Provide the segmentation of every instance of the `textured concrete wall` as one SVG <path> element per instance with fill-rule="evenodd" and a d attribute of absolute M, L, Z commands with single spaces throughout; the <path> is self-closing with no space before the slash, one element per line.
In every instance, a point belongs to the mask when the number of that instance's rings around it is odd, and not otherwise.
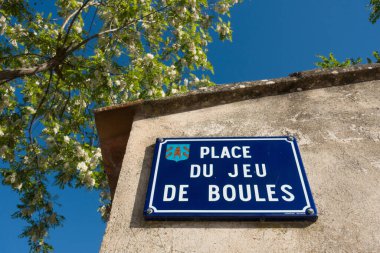
<path fill-rule="evenodd" d="M 133 124 L 114 199 L 111 214 L 101 248 L 101 252 L 380 252 L 380 94 L 380 80 L 344 86 L 320 89 L 250 100 L 165 116 L 147 119 L 137 116 Z M 264 222 L 187 222 L 143 221 L 143 210 L 154 145 L 156 137 L 228 136 L 272 136 L 274 135 L 293 135 L 297 136 L 303 160 L 319 213 L 319 218 L 316 223 Z"/>

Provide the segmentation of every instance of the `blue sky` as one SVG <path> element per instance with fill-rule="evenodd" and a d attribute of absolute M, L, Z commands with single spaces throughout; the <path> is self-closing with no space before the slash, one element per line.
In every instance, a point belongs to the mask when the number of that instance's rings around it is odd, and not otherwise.
<path fill-rule="evenodd" d="M 352 57 L 366 57 L 371 55 L 373 50 L 380 50 L 380 29 L 379 24 L 373 25 L 368 21 L 369 12 L 368 5 L 369 0 L 254 0 L 248 0 L 232 9 L 233 42 L 219 42 L 215 37 L 215 42 L 210 45 L 209 58 L 214 65 L 215 75 L 210 78 L 218 84 L 281 77 L 293 72 L 311 69 L 315 68 L 314 63 L 318 60 L 316 55 L 326 55 L 330 52 L 334 52 L 335 56 L 341 60 Z M 60 190 L 53 189 L 54 194 L 59 195 L 60 211 L 67 217 L 63 227 L 56 229 L 50 235 L 50 242 L 55 246 L 55 252 L 97 252 L 100 246 L 105 227 L 96 210 L 98 206 L 98 193 L 75 189 Z M 18 238 L 24 224 L 20 221 L 9 217 L 15 211 L 18 197 L 8 188 L 0 186 L 0 197 L 2 201 L 0 208 L 0 252 L 28 252 L 27 240 Z"/>

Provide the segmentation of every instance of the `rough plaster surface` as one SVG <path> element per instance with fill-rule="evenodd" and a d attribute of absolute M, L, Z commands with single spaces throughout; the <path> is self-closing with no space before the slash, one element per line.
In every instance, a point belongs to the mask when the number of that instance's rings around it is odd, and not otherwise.
<path fill-rule="evenodd" d="M 380 252 L 380 110 L 380 80 L 344 86 L 320 89 L 250 100 L 165 116 L 147 119 L 137 117 L 133 124 L 114 199 L 110 218 L 102 244 L 101 252 L 344 252 Z M 157 137 L 225 136 L 271 136 L 288 134 L 297 136 L 300 147 L 301 154 L 319 213 L 319 219 L 316 223 L 264 222 L 173 222 L 143 221 L 143 209 L 153 152 L 153 145 Z"/>

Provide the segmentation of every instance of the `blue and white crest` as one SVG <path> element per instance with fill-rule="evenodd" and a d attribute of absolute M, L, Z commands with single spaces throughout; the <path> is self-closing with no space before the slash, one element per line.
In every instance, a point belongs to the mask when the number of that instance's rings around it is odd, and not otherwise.
<path fill-rule="evenodd" d="M 187 160 L 189 157 L 190 148 L 190 144 L 167 144 L 165 158 L 168 160 L 172 160 L 177 162 L 183 160 Z"/>

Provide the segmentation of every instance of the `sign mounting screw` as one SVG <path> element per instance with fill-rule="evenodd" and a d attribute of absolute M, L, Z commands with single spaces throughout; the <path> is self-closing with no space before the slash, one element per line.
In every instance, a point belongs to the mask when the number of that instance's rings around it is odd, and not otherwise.
<path fill-rule="evenodd" d="M 306 211 L 307 214 L 310 215 L 314 214 L 314 210 L 312 208 L 308 208 Z"/>
<path fill-rule="evenodd" d="M 159 142 L 163 142 L 165 140 L 163 138 L 159 138 L 158 140 Z"/>
<path fill-rule="evenodd" d="M 294 139 L 294 137 L 292 136 L 288 136 L 287 140 L 288 138 L 288 141 L 293 141 Z"/>
<path fill-rule="evenodd" d="M 153 213 L 153 209 L 152 208 L 148 208 L 146 212 L 148 213 L 146 214 L 152 214 Z"/>

